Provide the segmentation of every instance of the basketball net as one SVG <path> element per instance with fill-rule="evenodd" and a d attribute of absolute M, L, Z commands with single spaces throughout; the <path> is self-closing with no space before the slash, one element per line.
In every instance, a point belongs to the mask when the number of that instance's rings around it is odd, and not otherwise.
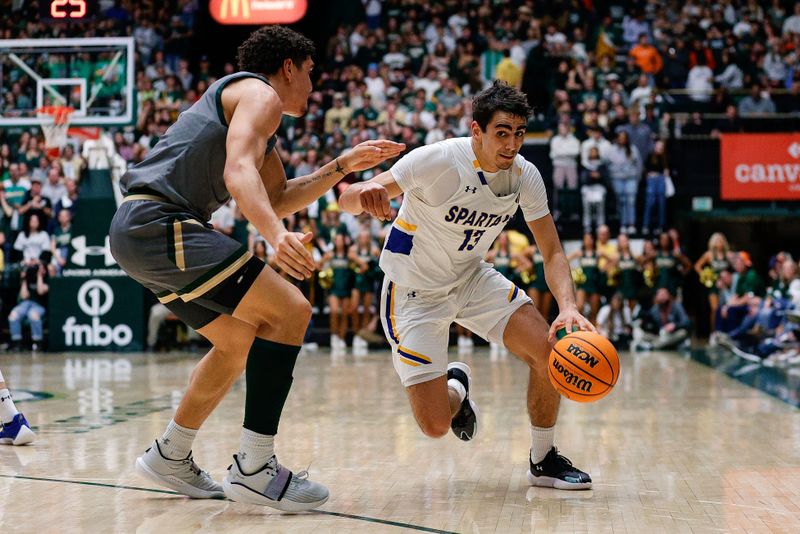
<path fill-rule="evenodd" d="M 40 125 L 45 137 L 45 147 L 47 156 L 51 158 L 56 158 L 60 156 L 62 148 L 66 145 L 70 118 L 75 109 L 68 106 L 44 106 L 36 110 Z"/>

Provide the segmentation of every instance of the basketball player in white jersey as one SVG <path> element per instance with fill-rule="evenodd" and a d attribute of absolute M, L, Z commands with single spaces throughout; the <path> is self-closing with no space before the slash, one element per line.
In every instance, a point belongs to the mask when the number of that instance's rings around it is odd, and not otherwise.
<path fill-rule="evenodd" d="M 528 479 L 532 485 L 569 489 L 590 489 L 592 479 L 556 451 L 554 438 L 560 395 L 547 380 L 547 361 L 558 328 L 596 330 L 577 310 L 570 270 L 547 205 L 545 186 L 537 168 L 519 155 L 530 110 L 525 95 L 501 81 L 474 97 L 471 137 L 446 140 L 416 149 L 399 160 L 391 169 L 366 182 L 351 185 L 340 197 L 340 208 L 356 215 L 366 211 L 382 220 L 390 217 L 389 200 L 404 193 L 403 202 L 382 250 L 380 266 L 386 274 L 382 293 L 381 320 L 393 350 L 393 362 L 409 397 L 412 410 L 422 431 L 430 437 L 442 437 L 451 429 L 461 440 L 473 440 L 479 427 L 475 403 L 469 399 L 471 372 L 465 362 L 448 363 L 447 353 L 449 326 L 454 321 L 493 343 L 501 343 L 531 367 L 527 399 L 532 434 Z M 547 282 L 559 305 L 560 313 L 550 328 L 524 292 L 482 260 L 486 252 L 519 206 L 543 256 Z"/>

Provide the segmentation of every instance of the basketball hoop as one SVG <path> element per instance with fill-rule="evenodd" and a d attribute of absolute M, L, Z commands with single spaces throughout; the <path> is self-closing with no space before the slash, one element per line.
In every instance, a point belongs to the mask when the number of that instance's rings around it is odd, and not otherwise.
<path fill-rule="evenodd" d="M 58 105 L 41 107 L 36 110 L 37 115 L 41 128 L 44 132 L 46 153 L 49 158 L 56 158 L 60 156 L 61 150 L 67 143 L 67 134 L 70 118 L 75 109 L 68 106 L 59 106 Z"/>

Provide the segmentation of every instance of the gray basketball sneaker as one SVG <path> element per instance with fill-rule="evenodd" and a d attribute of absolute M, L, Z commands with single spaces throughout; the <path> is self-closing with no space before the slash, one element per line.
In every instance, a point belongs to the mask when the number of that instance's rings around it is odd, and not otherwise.
<path fill-rule="evenodd" d="M 246 475 L 242 472 L 237 455 L 234 455 L 234 462 L 229 468 L 228 474 L 223 478 L 223 488 L 228 498 L 234 501 L 267 506 L 288 512 L 296 512 L 312 510 L 324 504 L 329 499 L 329 491 L 325 486 L 307 479 L 309 473 L 305 470 L 295 474 L 278 463 L 276 457 L 272 456 L 264 467 L 250 475 Z"/>
<path fill-rule="evenodd" d="M 225 494 L 221 485 L 215 482 L 208 473 L 200 469 L 194 461 L 191 452 L 187 458 L 180 460 L 172 460 L 164 457 L 156 440 L 154 445 L 146 450 L 145 454 L 138 458 L 135 465 L 135 469 L 139 474 L 156 483 L 193 498 L 202 499 L 225 499 Z"/>

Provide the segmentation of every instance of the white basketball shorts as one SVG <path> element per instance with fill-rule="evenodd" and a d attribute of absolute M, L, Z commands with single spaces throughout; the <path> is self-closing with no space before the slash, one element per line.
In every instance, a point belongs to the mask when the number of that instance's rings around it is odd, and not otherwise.
<path fill-rule="evenodd" d="M 524 292 L 488 264 L 483 264 L 463 282 L 447 290 L 422 290 L 399 286 L 385 276 L 381 296 L 381 321 L 387 338 L 392 346 L 394 367 L 405 387 L 431 380 L 445 374 L 448 362 L 449 329 L 452 323 L 456 322 L 481 337 L 495 343 L 502 344 L 504 331 L 511 316 L 519 307 L 532 301 Z"/>

